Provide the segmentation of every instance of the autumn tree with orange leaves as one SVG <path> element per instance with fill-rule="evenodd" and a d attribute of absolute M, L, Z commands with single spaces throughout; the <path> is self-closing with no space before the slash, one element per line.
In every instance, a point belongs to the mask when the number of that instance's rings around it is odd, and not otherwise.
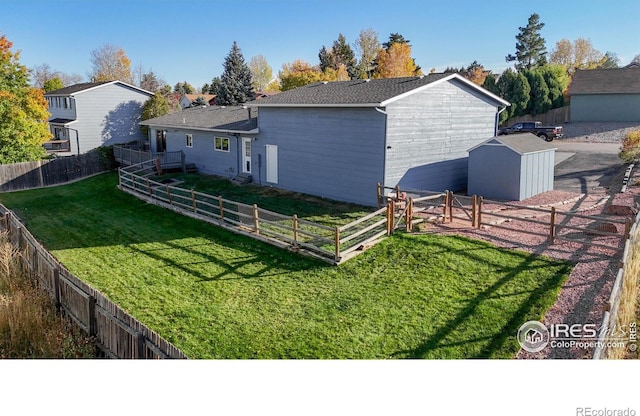
<path fill-rule="evenodd" d="M 42 145 L 52 137 L 47 122 L 49 115 L 42 89 L 30 87 L 29 82 L 29 74 L 27 68 L 19 63 L 19 52 L 12 52 L 12 43 L 4 35 L 0 37 L 0 164 L 16 163 L 41 159 L 47 155 Z"/>
<path fill-rule="evenodd" d="M 133 84 L 133 76 L 130 68 L 131 62 L 122 48 L 109 44 L 102 45 L 102 47 L 91 52 L 91 60 L 93 67 L 93 71 L 90 77 L 92 82 L 101 82 L 118 80 L 129 84 Z"/>
<path fill-rule="evenodd" d="M 373 78 L 388 78 L 405 77 L 423 75 L 420 67 L 416 65 L 415 61 L 411 56 L 411 47 L 408 40 L 405 40 L 403 36 L 394 32 L 390 37 L 389 41 L 384 44 L 382 49 L 380 49 L 375 60 L 376 68 L 373 74 Z"/>

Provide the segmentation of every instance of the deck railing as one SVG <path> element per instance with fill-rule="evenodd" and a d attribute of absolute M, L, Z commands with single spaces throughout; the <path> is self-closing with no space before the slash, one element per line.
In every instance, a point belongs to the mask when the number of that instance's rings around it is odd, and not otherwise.
<path fill-rule="evenodd" d="M 113 147 L 114 156 L 115 160 L 123 165 L 128 166 L 134 165 L 153 160 L 158 160 L 160 169 L 181 168 L 184 172 L 186 167 L 185 162 L 185 157 L 184 152 L 180 151 L 168 152 L 154 152 L 139 150 L 129 146 L 115 145 Z"/>

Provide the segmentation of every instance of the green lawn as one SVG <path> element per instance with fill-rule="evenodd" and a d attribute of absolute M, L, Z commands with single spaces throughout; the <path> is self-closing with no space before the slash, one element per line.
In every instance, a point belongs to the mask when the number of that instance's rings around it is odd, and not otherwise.
<path fill-rule="evenodd" d="M 529 319 L 540 319 L 555 299 L 571 268 L 568 264 L 459 237 L 397 234 L 338 267 L 282 250 L 142 202 L 116 189 L 117 175 L 110 173 L 60 187 L 0 195 L 0 201 L 18 214 L 37 238 L 76 275 L 81 277 L 193 358 L 349 358 L 368 359 L 391 358 L 511 358 L 518 350 L 515 334 L 520 325 Z M 310 206 L 308 216 L 316 215 Z"/>

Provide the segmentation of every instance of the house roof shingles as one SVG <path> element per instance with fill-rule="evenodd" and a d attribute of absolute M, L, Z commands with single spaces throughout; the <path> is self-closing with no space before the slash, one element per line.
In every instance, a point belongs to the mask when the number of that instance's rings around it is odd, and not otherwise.
<path fill-rule="evenodd" d="M 517 133 L 519 134 L 506 135 L 494 137 L 480 144 L 475 146 L 467 151 L 471 151 L 484 145 L 492 145 L 496 142 L 506 146 L 521 155 L 557 149 L 557 147 L 530 133 Z"/>
<path fill-rule="evenodd" d="M 330 82 L 318 82 L 290 90 L 255 101 L 246 104 L 250 106 L 262 107 L 273 106 L 327 106 L 331 105 L 342 106 L 379 106 L 389 100 L 442 80 L 451 79 L 458 79 L 474 88 L 478 89 L 503 105 L 507 102 L 480 88 L 456 75 L 448 74 L 430 74 L 426 76 L 361 80 Z"/>
<path fill-rule="evenodd" d="M 579 70 L 575 72 L 569 91 L 569 95 L 606 94 L 636 94 L 640 93 L 640 69 L 631 67 L 629 68 L 599 69 L 587 70 Z"/>
<path fill-rule="evenodd" d="M 48 93 L 44 95 L 69 95 L 88 89 L 105 84 L 109 83 L 110 81 L 106 82 L 99 82 L 91 83 L 93 82 L 81 83 L 48 92 Z"/>
<path fill-rule="evenodd" d="M 88 90 L 105 85 L 110 84 L 118 84 L 138 91 L 151 96 L 154 92 L 147 91 L 141 88 L 126 83 L 118 80 L 113 81 L 93 82 L 81 83 L 69 86 L 59 89 L 51 91 L 45 94 L 45 96 L 68 96 Z"/>
<path fill-rule="evenodd" d="M 257 129 L 257 109 L 252 109 L 242 106 L 208 106 L 206 107 L 188 108 L 184 110 L 140 122 L 139 124 L 143 125 L 160 127 L 181 128 L 218 131 L 243 132 L 247 133 Z"/>

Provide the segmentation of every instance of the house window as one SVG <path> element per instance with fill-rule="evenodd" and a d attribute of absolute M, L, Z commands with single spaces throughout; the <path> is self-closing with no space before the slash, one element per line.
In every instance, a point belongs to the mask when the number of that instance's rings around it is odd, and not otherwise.
<path fill-rule="evenodd" d="M 215 137 L 215 150 L 218 151 L 229 152 L 229 138 Z"/>
<path fill-rule="evenodd" d="M 68 97 L 64 97 L 63 100 L 65 110 L 66 108 L 67 110 L 70 106 L 69 105 L 69 99 Z"/>
<path fill-rule="evenodd" d="M 193 146 L 192 134 L 186 134 L 186 147 L 188 148 L 192 148 Z"/>

